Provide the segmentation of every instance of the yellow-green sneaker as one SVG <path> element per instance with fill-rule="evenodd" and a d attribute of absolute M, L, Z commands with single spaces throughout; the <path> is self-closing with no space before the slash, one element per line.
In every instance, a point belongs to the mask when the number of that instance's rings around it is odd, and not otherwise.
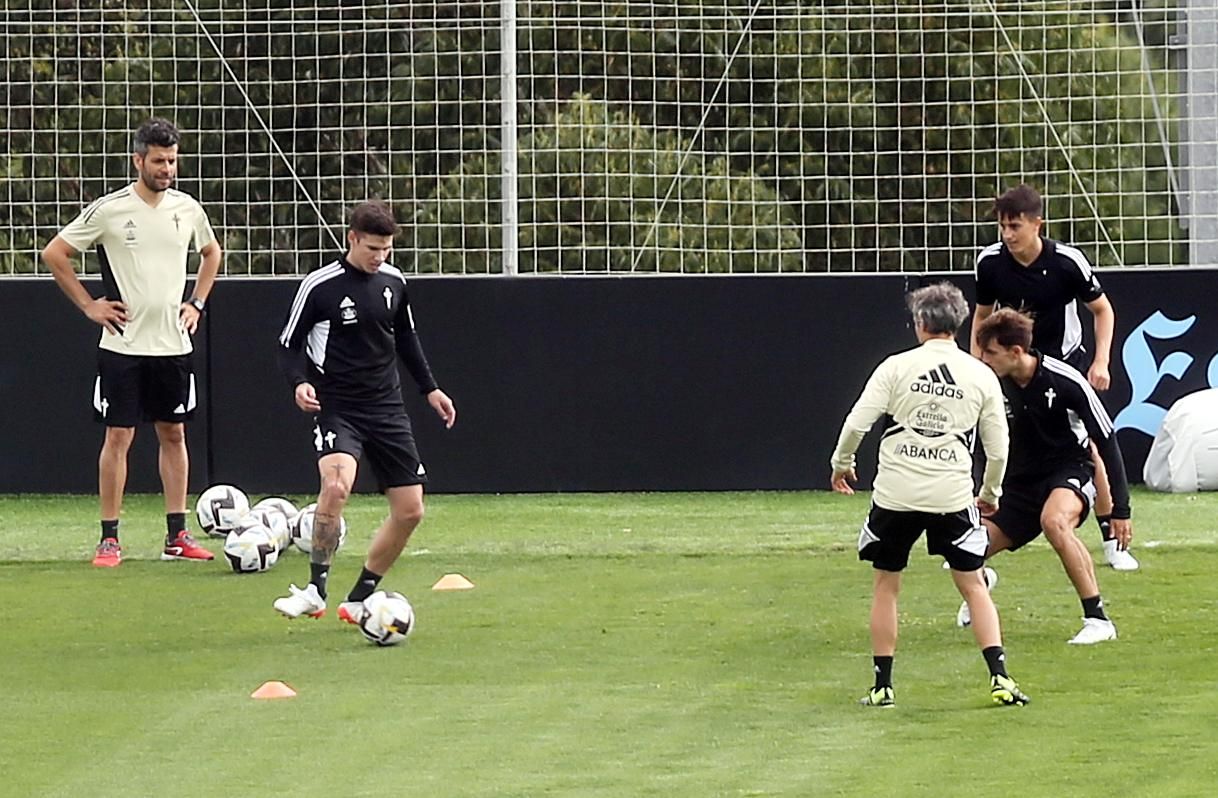
<path fill-rule="evenodd" d="M 890 686 L 872 688 L 867 695 L 860 699 L 859 704 L 866 706 L 886 708 L 895 706 L 894 689 Z"/>
<path fill-rule="evenodd" d="M 991 678 L 991 697 L 995 704 L 1010 706 L 1021 706 L 1030 703 L 1030 698 L 1021 691 L 1017 683 L 1008 676 L 994 674 Z"/>

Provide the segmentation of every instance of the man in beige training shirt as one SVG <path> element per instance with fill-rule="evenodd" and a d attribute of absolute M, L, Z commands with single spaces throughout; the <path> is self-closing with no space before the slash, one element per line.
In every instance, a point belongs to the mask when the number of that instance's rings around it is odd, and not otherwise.
<path fill-rule="evenodd" d="M 874 686 L 860 702 L 867 706 L 894 706 L 892 668 L 898 632 L 897 610 L 901 576 L 914 543 L 926 531 L 928 553 L 945 557 L 958 590 L 971 607 L 973 632 L 990 671 L 990 694 L 995 704 L 1022 705 L 1030 701 L 1006 671 L 999 618 L 981 573 L 989 539 L 979 513 L 997 510 L 1008 451 L 1008 433 L 1001 389 L 993 372 L 958 347 L 954 337 L 970 311 L 959 289 L 945 282 L 918 289 L 906 297 L 920 346 L 889 357 L 876 368 L 846 419 L 831 460 L 833 491 L 852 495 L 855 479 L 855 450 L 877 419 L 886 414 L 888 421 L 881 440 L 871 509 L 859 535 L 859 559 L 874 563 L 874 590 L 870 621 L 875 677 Z M 980 496 L 974 500 L 972 473 L 973 435 L 979 429 L 987 460 Z"/>
<path fill-rule="evenodd" d="M 110 568 L 121 564 L 118 524 L 127 475 L 127 456 L 139 420 L 152 420 L 159 440 L 159 469 L 164 491 L 167 531 L 162 559 L 212 560 L 213 555 L 194 541 L 185 526 L 189 462 L 183 423 L 192 417 L 197 401 L 190 337 L 197 327 L 221 263 L 221 248 L 199 202 L 174 188 L 180 134 L 168 120 L 151 118 L 135 134 L 133 161 L 139 177 L 134 183 L 94 201 L 47 245 L 41 254 L 62 291 L 85 316 L 102 328 L 98 352 L 98 373 L 92 396 L 95 418 L 106 426 L 99 464 L 101 538 L 92 564 Z M 94 299 L 79 281 L 72 260 L 75 255 L 95 246 L 105 294 Z M 188 252 L 192 243 L 202 257 L 193 295 L 184 302 Z"/>

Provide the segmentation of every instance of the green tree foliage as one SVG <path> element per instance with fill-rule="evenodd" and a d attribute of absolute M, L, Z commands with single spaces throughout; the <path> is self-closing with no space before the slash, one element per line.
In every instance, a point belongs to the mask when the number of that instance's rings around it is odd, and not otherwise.
<path fill-rule="evenodd" d="M 1049 234 L 1079 243 L 1100 264 L 1176 263 L 1183 255 L 1165 155 L 1176 150 L 1176 115 L 1162 46 L 1174 20 L 1153 2 L 1136 18 L 1117 0 L 998 0 L 996 16 L 987 2 L 899 0 L 762 3 L 750 20 L 755 0 L 651 0 L 647 3 L 518 1 L 521 268 L 659 271 L 968 269 L 975 249 L 994 239 L 988 200 L 1012 182 L 1030 181 L 1048 195 Z M 419 269 L 497 271 L 499 237 L 499 4 L 468 1 L 353 5 L 323 0 L 298 8 L 271 1 L 202 0 L 201 24 L 178 2 L 155 0 L 134 5 L 105 0 L 86 13 L 11 13 L 5 40 L 10 141 L 1 164 L 11 225 L 0 230 L 7 271 L 29 271 L 38 248 L 84 204 L 130 179 L 129 131 L 151 112 L 172 117 L 185 132 L 181 185 L 204 201 L 224 239 L 229 273 L 292 272 L 308 266 L 339 237 L 345 208 L 370 195 L 389 199 L 408 224 L 400 250 L 417 251 Z M 1150 49 L 1137 48 L 1137 18 Z"/>
<path fill-rule="evenodd" d="M 497 147 L 498 107 L 485 79 L 498 73 L 498 31 L 482 25 L 483 3 L 409 3 L 362 7 L 325 0 L 297 10 L 272 1 L 199 3 L 201 24 L 174 0 L 151 0 L 134 8 L 111 0 L 95 13 L 66 15 L 60 24 L 44 13 L 7 32 L 9 82 L 3 87 L 12 133 L 3 174 L 12 183 L 10 211 L 19 240 L 0 242 L 2 250 L 16 253 L 8 271 L 32 271 L 35 252 L 84 205 L 132 179 L 130 132 L 151 113 L 169 117 L 184 131 L 179 185 L 203 201 L 225 246 L 228 273 L 296 272 L 298 253 L 333 252 L 333 236 L 341 241 L 345 210 L 371 195 L 401 203 L 433 193 L 436 181 L 473 153 Z"/>
<path fill-rule="evenodd" d="M 593 271 L 728 272 L 801 271 L 799 230 L 790 205 L 783 204 L 772 186 L 749 174 L 732 174 L 727 157 L 690 159 L 679 169 L 687 144 L 668 132 L 657 132 L 604 102 L 578 94 L 547 122 L 538 121 L 520 142 L 519 267 L 522 272 L 582 269 Z M 435 198 L 424 204 L 415 218 L 419 246 L 417 270 L 427 272 L 447 271 L 450 263 L 473 272 L 499 272 L 502 229 L 498 215 L 501 197 L 499 153 L 493 153 L 466 162 L 459 171 L 441 183 Z"/>
<path fill-rule="evenodd" d="M 1102 6 L 1065 0 L 997 3 L 997 17 L 986 4 L 959 2 L 929 5 L 917 0 L 879 2 L 781 3 L 758 12 L 733 60 L 752 3 L 736 0 L 689 0 L 664 3 L 524 3 L 532 17 L 527 32 L 534 108 L 581 90 L 615 104 L 629 103 L 642 122 L 691 135 L 706 112 L 705 149 L 731 156 L 733 169 L 775 180 L 783 199 L 797 205 L 809 270 L 969 269 L 975 249 L 996 237 L 988 216 L 990 199 L 1010 184 L 1027 180 L 1050 197 L 1050 234 L 1081 242 L 1114 241 L 1124 264 L 1173 263 L 1182 257 L 1163 149 L 1174 148 L 1174 107 L 1168 100 L 1164 56 L 1158 49 L 1146 54 L 1158 85 L 1145 76 L 1133 33 Z M 1113 247 L 1097 244 L 1086 247 L 1097 263 L 1115 264 Z M 1162 141 L 1150 98 L 1158 94 L 1170 141 Z"/>

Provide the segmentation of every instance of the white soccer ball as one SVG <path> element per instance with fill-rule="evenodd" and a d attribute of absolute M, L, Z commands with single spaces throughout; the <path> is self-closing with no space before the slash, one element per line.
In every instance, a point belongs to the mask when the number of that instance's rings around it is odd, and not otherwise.
<path fill-rule="evenodd" d="M 250 509 L 252 513 L 261 513 L 265 515 L 264 522 L 272 531 L 281 552 L 291 545 L 292 529 L 300 512 L 291 501 L 281 497 L 268 497 L 261 500 Z"/>
<path fill-rule="evenodd" d="M 281 553 L 291 545 L 291 526 L 285 516 L 280 512 L 267 507 L 259 507 L 255 506 L 243 520 L 252 519 L 263 525 L 268 531 L 272 540 L 276 545 L 277 551 Z"/>
<path fill-rule="evenodd" d="M 200 530 L 210 536 L 224 539 L 228 532 L 235 528 L 238 522 L 250 509 L 248 497 L 239 489 L 230 485 L 218 484 L 208 488 L 199 495 L 196 506 L 196 514 Z"/>
<path fill-rule="evenodd" d="M 254 514 L 245 517 L 238 527 L 228 533 L 223 549 L 225 556 L 236 573 L 254 573 L 268 570 L 277 562 L 279 550 L 270 530 Z"/>
<path fill-rule="evenodd" d="M 311 503 L 300 510 L 292 530 L 292 542 L 301 552 L 310 553 L 312 549 L 312 542 L 314 519 L 317 503 Z M 346 539 L 347 529 L 346 520 L 340 517 L 340 529 L 339 540 L 337 548 L 341 548 Z"/>
<path fill-rule="evenodd" d="M 252 509 L 267 509 L 272 511 L 281 513 L 285 518 L 290 526 L 295 523 L 296 518 L 300 512 L 293 502 L 286 498 L 278 496 L 270 496 L 262 499 L 253 505 Z"/>
<path fill-rule="evenodd" d="M 371 642 L 379 646 L 390 646 L 402 643 L 413 630 L 416 622 L 414 610 L 408 599 L 398 592 L 376 591 L 364 601 L 365 613 L 359 627 L 364 636 Z"/>

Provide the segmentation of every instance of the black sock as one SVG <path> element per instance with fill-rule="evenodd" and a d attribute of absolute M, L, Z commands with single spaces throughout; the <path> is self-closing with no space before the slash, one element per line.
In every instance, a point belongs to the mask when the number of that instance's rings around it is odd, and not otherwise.
<path fill-rule="evenodd" d="M 360 575 L 347 597 L 346 601 L 364 601 L 374 592 L 383 576 L 370 571 L 366 566 L 362 570 Z"/>
<path fill-rule="evenodd" d="M 876 688 L 892 686 L 892 676 L 893 656 L 873 656 Z"/>
<path fill-rule="evenodd" d="M 119 533 L 118 534 L 119 519 L 113 520 L 101 520 L 101 540 L 98 542 L 104 542 L 107 538 L 112 539 L 117 542 Z"/>
<path fill-rule="evenodd" d="M 325 599 L 327 595 L 327 581 L 330 565 L 326 564 L 310 563 L 310 570 L 311 574 L 310 583 L 314 585 L 322 599 Z"/>
<path fill-rule="evenodd" d="M 1085 618 L 1093 618 L 1103 620 L 1109 620 L 1104 610 L 1101 595 L 1097 595 L 1091 598 L 1085 598 L 1081 600 Z"/>
<path fill-rule="evenodd" d="M 1114 539 L 1114 536 L 1111 531 L 1111 514 L 1105 515 L 1100 515 L 1096 514 L 1096 520 L 1101 532 L 1102 538 L 1105 541 Z"/>
<path fill-rule="evenodd" d="M 176 540 L 179 533 L 185 531 L 186 520 L 186 515 L 183 511 L 182 513 L 166 513 L 166 521 L 167 535 L 166 540 L 171 543 Z"/>
<path fill-rule="evenodd" d="M 985 659 L 991 675 L 1008 676 L 1005 667 L 1005 654 L 1002 646 L 991 646 L 983 649 L 982 653 Z"/>

